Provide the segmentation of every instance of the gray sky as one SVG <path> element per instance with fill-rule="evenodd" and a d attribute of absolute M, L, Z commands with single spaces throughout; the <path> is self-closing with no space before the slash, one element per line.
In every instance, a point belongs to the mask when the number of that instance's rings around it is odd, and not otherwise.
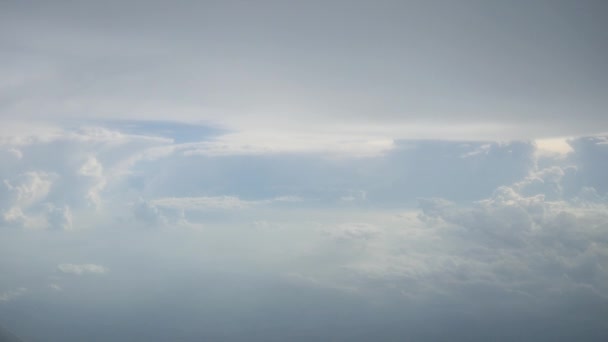
<path fill-rule="evenodd" d="M 0 1 L 0 324 L 27 341 L 438 341 L 608 341 L 608 136 L 607 1 L 190 1 Z"/>
<path fill-rule="evenodd" d="M 174 119 L 220 125 L 239 131 L 288 132 L 356 132 L 392 138 L 469 138 L 498 139 L 583 135 L 606 132 L 608 120 L 605 110 L 608 99 L 608 30 L 605 23 L 608 7 L 604 1 L 273 1 L 245 2 L 217 1 L 108 1 L 51 2 L 3 1 L 1 6 L 0 69 L 4 85 L 0 111 L 6 119 L 36 118 L 44 120 L 102 118 Z"/>

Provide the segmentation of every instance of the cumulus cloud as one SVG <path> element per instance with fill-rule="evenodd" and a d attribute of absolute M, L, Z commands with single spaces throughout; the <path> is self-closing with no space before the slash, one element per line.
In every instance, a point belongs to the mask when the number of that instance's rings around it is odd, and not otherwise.
<path fill-rule="evenodd" d="M 605 342 L 608 311 L 608 139 L 602 136 L 608 127 L 605 4 L 599 1 L 573 5 L 565 1 L 505 2 L 356 1 L 238 2 L 181 1 L 174 7 L 160 1 L 106 1 L 0 2 L 0 244 L 0 288 L 11 289 L 22 284 L 35 294 L 31 300 L 2 305 L 0 319 L 9 318 L 37 340 L 82 341 L 103 322 L 105 339 L 221 340 L 254 335 L 266 340 L 348 340 L 363 339 L 476 340 L 451 334 L 453 325 L 482 340 L 507 339 L 543 340 L 530 332 L 541 331 L 566 340 L 592 340 L 592 330 Z M 26 290 L 0 291 L 0 302 L 12 301 Z M 130 329 L 151 332 L 134 338 L 124 332 Z M 96 260 L 97 264 L 62 263 L 66 260 Z M 432 330 L 421 338 L 411 331 Z M 258 332 L 285 334 L 278 339 Z M 379 336 L 396 325 L 391 336 Z M 149 328 L 163 326 L 161 335 Z"/>
<path fill-rule="evenodd" d="M 601 304 L 608 294 L 606 268 L 607 195 L 600 172 L 605 145 L 602 139 L 571 140 L 573 150 L 564 156 L 538 155 L 532 142 L 470 142 L 398 141 L 388 152 L 364 158 L 327 158 L 327 154 L 288 153 L 203 155 L 183 153 L 201 146 L 196 143 L 175 143 L 169 140 L 104 130 L 87 129 L 68 132 L 44 139 L 20 142 L 21 160 L 10 154 L 1 156 L 0 172 L 5 190 L 0 196 L 2 226 L 42 228 L 35 235 L 49 240 L 56 250 L 50 254 L 58 273 L 76 275 L 106 275 L 98 281 L 115 281 L 123 269 L 109 269 L 99 264 L 64 264 L 60 261 L 92 258 L 106 264 L 119 257 L 128 264 L 136 254 L 163 259 L 169 254 L 180 254 L 172 264 L 191 263 L 208 265 L 216 262 L 229 270 L 263 269 L 302 291 L 326 291 L 410 305 L 418 302 L 433 308 L 449 303 L 475 311 L 468 303 L 479 297 L 485 309 L 516 305 L 524 312 L 530 312 L 529 301 L 563 303 L 560 294 L 575 302 L 589 297 Z M 125 244 L 115 256 L 104 252 L 104 246 Z M 156 255 L 161 246 L 173 246 L 181 252 Z M 151 269 L 135 272 L 153 278 L 159 276 Z M 62 248 L 68 244 L 85 246 L 76 252 Z M 16 240 L 26 245 L 27 238 L 14 230 Z M 170 229 L 196 226 L 201 235 L 192 239 L 195 229 Z M 53 291 L 69 286 L 51 281 Z M 129 230 L 142 225 L 164 229 Z M 118 239 L 123 230 L 134 236 Z M 41 231 L 45 228 L 59 232 L 52 234 Z M 78 234 L 63 232 L 79 228 Z M 415 210 L 414 199 L 421 197 Z M 93 233 L 96 239 L 83 238 Z"/>
<path fill-rule="evenodd" d="M 78 171 L 79 175 L 89 178 L 91 183 L 89 188 L 86 194 L 86 198 L 90 203 L 96 207 L 98 207 L 101 205 L 101 201 L 100 192 L 105 188 L 106 184 L 106 180 L 104 176 L 103 166 L 101 164 L 95 157 L 89 157 L 86 162 L 82 165 Z"/>
<path fill-rule="evenodd" d="M 543 157 L 565 158 L 567 154 L 568 154 L 574 151 L 572 147 L 566 138 L 552 138 L 550 139 L 538 139 L 534 142 L 537 148 L 536 152 L 538 156 Z"/>
<path fill-rule="evenodd" d="M 50 192 L 54 177 L 44 172 L 28 172 L 18 176 L 16 180 L 4 180 L 4 184 L 8 191 L 12 196 L 12 202 L 16 205 L 22 207 L 28 207 L 44 199 Z"/>
<path fill-rule="evenodd" d="M 66 263 L 68 264 L 58 264 L 57 269 L 61 272 L 67 274 L 81 275 L 92 274 L 96 274 L 100 275 L 108 272 L 107 268 L 101 265 L 93 264 L 72 264 Z"/>
<path fill-rule="evenodd" d="M 87 126 L 79 128 L 63 128 L 37 134 L 3 139 L 0 144 L 6 151 L 19 150 L 19 157 L 1 155 L 0 178 L 4 181 L 0 186 L 6 189 L 0 193 L 0 218 L 5 225 L 40 229 L 68 230 L 74 228 L 74 221 L 86 216 L 105 215 L 101 210 L 104 200 L 103 191 L 124 188 L 122 180 L 128 177 L 134 165 L 150 149 L 159 148 L 172 142 L 170 139 L 141 135 L 123 133 L 98 126 Z M 97 212 L 87 212 L 89 208 Z"/>
<path fill-rule="evenodd" d="M 608 239 L 603 235 L 608 226 L 608 207 L 606 202 L 592 204 L 579 201 L 547 201 L 543 195 L 524 196 L 508 185 L 497 189 L 491 197 L 468 205 L 454 203 L 440 199 L 421 199 L 419 221 L 415 224 L 427 231 L 426 235 L 415 237 L 405 232 L 393 243 L 388 243 L 381 253 L 371 254 L 350 264 L 348 268 L 365 277 L 366 281 L 359 280 L 360 286 L 385 286 L 398 280 L 403 285 L 398 287 L 407 297 L 424 298 L 448 294 L 462 299 L 474 297 L 475 289 L 491 292 L 523 305 L 528 298 L 560 301 L 560 292 L 589 296 L 608 304 L 608 270 L 603 265 L 608 264 Z M 502 300 L 498 297 L 483 300 L 498 305 Z"/>
<path fill-rule="evenodd" d="M 44 218 L 37 214 L 36 206 L 46 199 L 57 176 L 48 174 L 44 172 L 28 172 L 20 175 L 11 180 L 5 179 L 4 185 L 7 191 L 0 196 L 0 209 L 3 209 L 2 219 L 5 224 L 12 226 L 32 228 L 39 227 L 44 225 Z"/>

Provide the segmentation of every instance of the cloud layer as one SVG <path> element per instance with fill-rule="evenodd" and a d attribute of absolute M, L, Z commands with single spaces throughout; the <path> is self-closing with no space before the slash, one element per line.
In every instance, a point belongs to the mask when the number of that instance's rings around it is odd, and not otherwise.
<path fill-rule="evenodd" d="M 608 176 L 608 154 L 606 2 L 590 0 L 575 3 L 557 0 L 494 2 L 466 1 L 355 1 L 257 2 L 128 0 L 35 2 L 26 0 L 0 2 L 0 323 L 29 341 L 469 341 L 608 341 Z"/>
<path fill-rule="evenodd" d="M 391 150 L 368 156 L 304 152 L 213 154 L 189 153 L 200 149 L 200 142 L 178 142 L 155 131 L 134 131 L 105 125 L 63 129 L 52 134 L 8 140 L 2 145 L 0 174 L 4 189 L 1 196 L 2 234 L 0 265 L 9 276 L 0 278 L 0 318 L 24 336 L 39 340 L 46 331 L 58 341 L 81 340 L 93 327 L 65 330 L 65 321 L 80 321 L 69 312 L 123 327 L 104 337 L 117 340 L 132 338 L 162 339 L 167 334 L 193 341 L 202 337 L 239 340 L 263 328 L 278 332 L 259 335 L 269 339 L 334 337 L 339 340 L 366 340 L 369 335 L 391 339 L 407 335 L 420 340 L 444 340 L 445 336 L 471 340 L 493 338 L 505 340 L 526 336 L 542 340 L 602 340 L 607 334 L 602 320 L 608 307 L 608 239 L 608 194 L 603 170 L 607 144 L 602 136 L 565 140 L 570 149 L 559 153 L 540 153 L 547 149 L 532 142 L 494 142 L 394 141 Z M 26 324 L 17 313 L 29 311 L 30 302 L 41 308 Z M 145 335 L 142 322 L 151 320 L 160 324 L 153 337 Z M 224 327 L 235 319 L 245 323 L 240 330 Z M 343 328 L 328 327 L 322 317 L 330 318 Z M 437 324 L 444 326 L 448 335 L 434 333 Z M 209 324 L 201 324 L 195 317 L 207 317 Z M 136 322 L 128 328 L 119 322 Z M 265 313 L 261 317 L 247 312 Z"/>
<path fill-rule="evenodd" d="M 402 2 L 382 1 L 372 6 L 364 2 L 336 1 L 331 4 L 317 1 L 287 5 L 275 2 L 233 5 L 184 0 L 168 7 L 161 1 L 148 2 L 144 7 L 137 1 L 106 1 L 103 6 L 90 2 L 75 5 L 64 1 L 52 4 L 2 3 L 2 75 L 5 98 L 1 113 L 4 120 L 33 119 L 54 123 L 58 120 L 152 119 L 210 123 L 236 131 L 228 144 L 234 149 L 245 149 L 252 143 L 265 152 L 288 146 L 293 149 L 337 149 L 326 143 L 365 149 L 381 149 L 392 138 L 475 139 L 529 139 L 604 133 L 608 123 L 604 115 L 606 88 L 604 3 L 593 0 L 575 8 L 567 2 L 541 1 L 532 5 L 522 1 L 509 5 L 468 1 L 458 3 L 415 1 Z M 221 153 L 224 144 L 208 146 L 215 153 Z"/>

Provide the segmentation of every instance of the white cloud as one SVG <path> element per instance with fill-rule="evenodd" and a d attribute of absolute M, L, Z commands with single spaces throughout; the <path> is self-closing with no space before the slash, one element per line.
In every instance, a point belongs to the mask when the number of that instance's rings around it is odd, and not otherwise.
<path fill-rule="evenodd" d="M 465 153 L 460 157 L 464 158 L 468 158 L 473 157 L 479 155 L 486 155 L 491 151 L 492 145 L 490 144 L 484 144 L 480 146 L 469 152 Z"/>
<path fill-rule="evenodd" d="M 3 151 L 10 151 L 1 156 L 0 177 L 3 182 L 0 186 L 7 190 L 0 192 L 0 217 L 5 225 L 41 229 L 45 228 L 67 230 L 72 228 L 78 220 L 95 221 L 91 217 L 97 215 L 96 221 L 103 221 L 108 218 L 102 207 L 105 197 L 103 192 L 108 191 L 111 199 L 125 185 L 121 182 L 129 176 L 135 160 L 141 160 L 148 150 L 172 143 L 169 139 L 122 133 L 117 131 L 95 126 L 62 130 L 57 128 L 35 134 L 4 138 L 0 142 Z M 19 159 L 13 156 L 12 150 L 19 152 Z M 111 202 L 111 207 L 117 203 Z"/>
<path fill-rule="evenodd" d="M 103 266 L 95 264 L 66 264 L 61 264 L 56 267 L 60 272 L 68 274 L 82 275 L 89 274 L 104 274 L 108 272 L 107 268 Z"/>
<path fill-rule="evenodd" d="M 4 185 L 7 191 L 0 195 L 0 206 L 2 220 L 5 224 L 25 228 L 31 228 L 44 227 L 44 217 L 38 214 L 37 206 L 46 200 L 57 177 L 56 175 L 43 172 L 27 172 L 17 176 L 10 180 L 4 179 Z"/>
<path fill-rule="evenodd" d="M 290 134 L 280 134 L 276 132 L 239 132 L 222 135 L 210 141 L 199 143 L 184 151 L 184 155 L 207 155 L 214 156 L 237 155 L 255 155 L 291 153 L 292 154 L 311 153 L 334 156 L 365 157 L 382 155 L 394 148 L 394 142 L 392 138 L 369 135 L 349 135 L 294 132 Z"/>
<path fill-rule="evenodd" d="M 514 184 L 512 188 L 521 193 L 527 195 L 541 194 L 550 199 L 559 199 L 564 197 L 563 180 L 569 174 L 576 172 L 576 167 L 572 166 L 567 166 L 563 167 L 557 166 L 553 166 L 538 170 L 531 171 L 529 175 L 522 180 Z"/>
<path fill-rule="evenodd" d="M 193 210 L 236 209 L 241 209 L 248 208 L 257 203 L 253 201 L 240 200 L 240 198 L 232 196 L 217 196 L 215 197 L 184 197 L 160 198 L 150 202 L 156 206 L 176 209 Z"/>
<path fill-rule="evenodd" d="M 536 148 L 537 146 L 536 152 L 538 156 L 560 157 L 562 158 L 573 151 L 572 146 L 568 142 L 568 138 L 552 138 L 550 139 L 537 139 L 535 142 Z"/>
<path fill-rule="evenodd" d="M 501 187 L 489 198 L 478 202 L 471 206 L 461 206 L 442 200 L 428 200 L 421 202 L 422 213 L 421 222 L 428 227 L 439 244 L 436 249 L 389 255 L 382 263 L 368 263 L 361 271 L 365 273 L 375 269 L 376 276 L 404 278 L 424 286 L 420 291 L 430 290 L 429 285 L 433 286 L 433 291 L 461 291 L 477 283 L 507 293 L 523 293 L 534 297 L 543 296 L 548 292 L 577 291 L 582 284 L 596 295 L 608 299 L 608 270 L 599 265 L 608 264 L 608 240 L 601 237 L 603 229 L 608 226 L 608 207 L 605 203 L 591 207 L 582 203 L 559 201 L 546 201 L 542 195 L 524 196 L 509 187 Z"/>
<path fill-rule="evenodd" d="M 82 176 L 90 178 L 90 186 L 86 194 L 86 199 L 93 205 L 98 209 L 101 204 L 101 198 L 100 193 L 105 187 L 107 183 L 105 178 L 102 164 L 94 157 L 89 157 L 85 163 L 81 167 L 78 171 L 78 174 Z"/>
<path fill-rule="evenodd" d="M 9 148 L 8 151 L 9 153 L 19 160 L 23 158 L 23 154 L 19 149 L 15 148 Z"/>
<path fill-rule="evenodd" d="M 541 3 L 473 2 L 469 3 L 412 1 L 374 3 L 345 1 L 277 2 L 227 4 L 191 1 L 168 7 L 159 1 L 139 2 L 109 0 L 102 2 L 41 2 L 34 7 L 15 0 L 0 4 L 0 251 L 1 286 L 43 284 L 39 299 L 51 290 L 60 290 L 65 275 L 107 275 L 83 285 L 105 291 L 65 291 L 65 298 L 92 300 L 81 307 L 93 308 L 113 296 L 124 306 L 107 301 L 116 317 L 146 311 L 130 307 L 162 293 L 175 294 L 167 314 L 185 304 L 204 310 L 220 302 L 215 299 L 202 305 L 194 301 L 209 293 L 223 300 L 222 291 L 242 291 L 241 274 L 255 274 L 265 292 L 275 295 L 266 285 L 279 279 L 313 288 L 316 294 L 328 289 L 356 294 L 379 306 L 382 296 L 401 309 L 445 312 L 453 307 L 485 319 L 481 306 L 519 305 L 561 324 L 563 318 L 539 307 L 570 301 L 565 307 L 584 308 L 579 322 L 590 322 L 589 305 L 601 306 L 604 315 L 608 296 L 608 137 L 576 138 L 605 131 L 608 126 L 606 87 L 604 7 Z M 224 296 L 251 312 L 261 302 Z M 21 289 L 0 293 L 0 301 L 10 301 L 26 291 Z M 238 279 L 227 286 L 213 278 L 219 273 Z M 95 260 L 101 264 L 70 264 L 63 260 Z M 54 281 L 41 275 L 57 264 Z M 124 270 L 110 270 L 103 265 L 125 265 Z M 281 300 L 269 312 L 284 312 Z M 495 318 L 488 329 L 507 323 Z M 199 231 L 168 228 L 197 226 Z M 204 287 L 188 283 L 204 278 Z M 238 331 L 260 326 L 246 323 Z M 332 308 L 335 291 L 325 304 Z M 197 296 L 186 292 L 191 285 Z M 185 322 L 179 331 L 191 329 Z"/>
<path fill-rule="evenodd" d="M 171 197 L 155 199 L 149 202 L 154 206 L 175 209 L 198 211 L 196 210 L 227 210 L 246 209 L 261 205 L 275 203 L 290 203 L 302 201 L 302 199 L 296 196 L 280 196 L 275 198 L 262 200 L 244 200 L 234 196 L 204 196 L 200 197 Z"/>
<path fill-rule="evenodd" d="M 7 189 L 12 195 L 14 204 L 21 207 L 28 207 L 46 198 L 51 189 L 55 176 L 42 172 L 28 172 L 23 174 L 22 174 L 16 179 L 11 181 L 5 179 L 4 184 Z"/>
<path fill-rule="evenodd" d="M 3 220 L 7 223 L 12 224 L 16 224 L 20 226 L 24 226 L 26 223 L 28 219 L 21 210 L 20 208 L 16 207 L 11 207 L 10 209 L 6 210 L 3 214 Z"/>

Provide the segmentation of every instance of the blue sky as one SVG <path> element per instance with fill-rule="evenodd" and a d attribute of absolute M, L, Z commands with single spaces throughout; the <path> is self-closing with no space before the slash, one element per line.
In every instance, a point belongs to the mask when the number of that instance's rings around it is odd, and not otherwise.
<path fill-rule="evenodd" d="M 549 1 L 479 2 L 475 1 L 195 2 L 6 2 L 0 4 L 0 326 L 28 341 L 325 341 L 513 341 L 605 341 L 608 337 L 608 176 L 608 137 L 605 3 L 598 1 Z"/>

